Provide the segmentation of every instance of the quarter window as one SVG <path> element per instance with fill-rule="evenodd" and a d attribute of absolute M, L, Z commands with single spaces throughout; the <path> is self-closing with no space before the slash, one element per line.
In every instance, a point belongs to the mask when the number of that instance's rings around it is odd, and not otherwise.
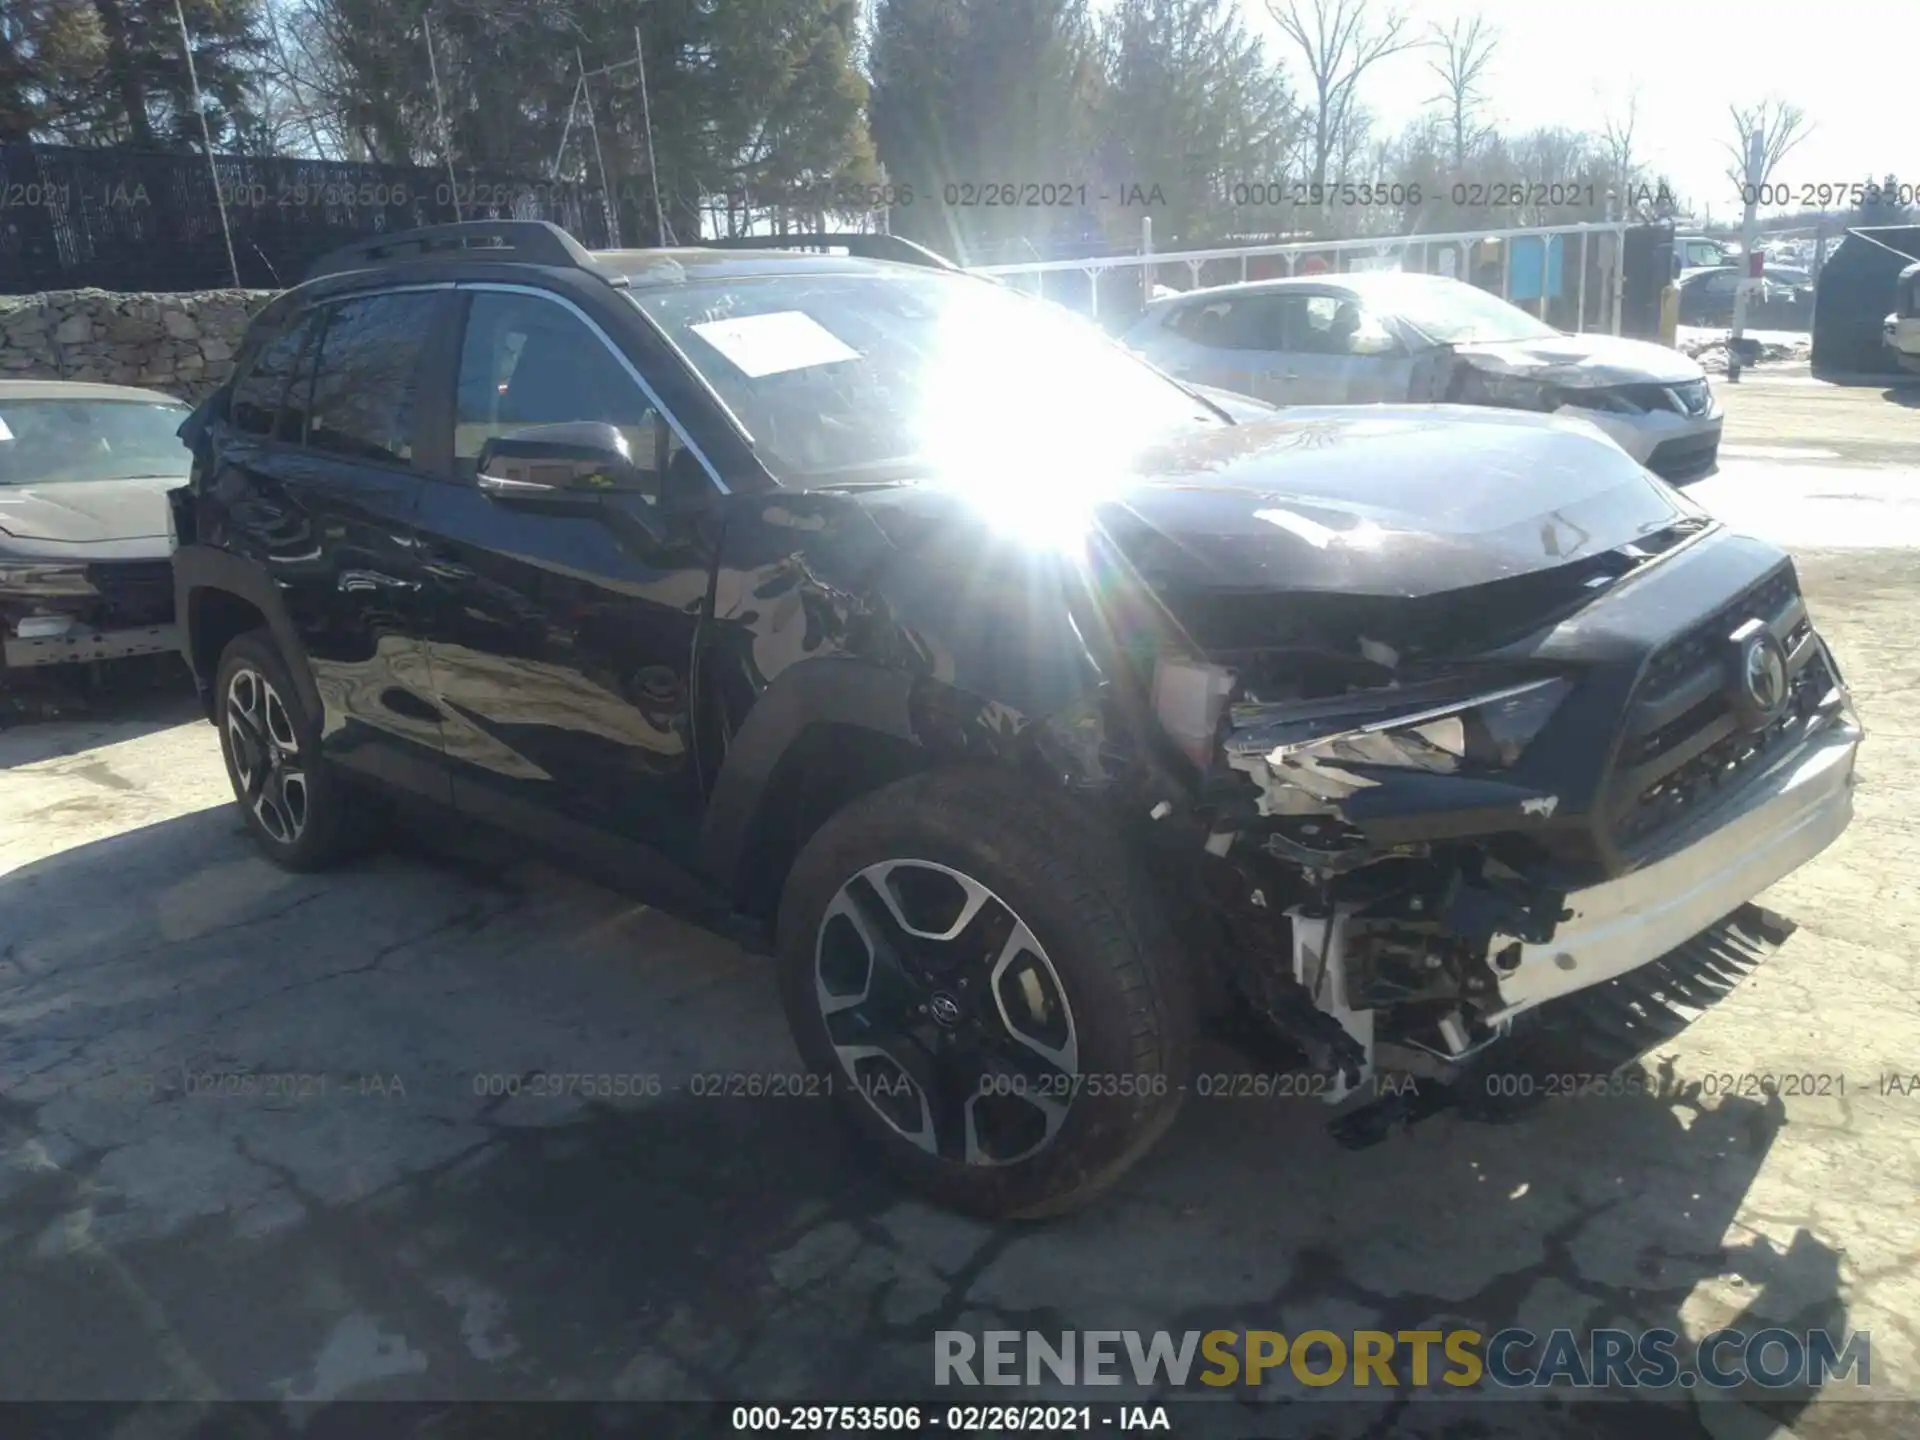
<path fill-rule="evenodd" d="M 274 434 L 276 418 L 310 326 L 309 318 L 303 317 L 263 345 L 250 369 L 235 388 L 229 411 L 230 422 L 242 433 L 265 436 Z"/>
<path fill-rule="evenodd" d="M 432 292 L 404 292 L 358 297 L 329 308 L 320 337 L 307 432 L 308 447 L 352 459 L 410 463 L 414 456 L 415 407 L 422 353 L 428 340 L 439 295 Z"/>

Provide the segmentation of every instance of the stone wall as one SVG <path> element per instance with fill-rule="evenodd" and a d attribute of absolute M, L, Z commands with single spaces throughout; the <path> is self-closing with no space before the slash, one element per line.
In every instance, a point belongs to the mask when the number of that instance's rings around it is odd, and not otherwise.
<path fill-rule="evenodd" d="M 227 289 L 183 294 L 128 294 L 97 290 L 61 291 L 22 296 L 0 296 L 0 379 L 55 378 L 116 383 L 154 389 L 195 402 L 227 378 L 248 319 L 277 292 Z"/>

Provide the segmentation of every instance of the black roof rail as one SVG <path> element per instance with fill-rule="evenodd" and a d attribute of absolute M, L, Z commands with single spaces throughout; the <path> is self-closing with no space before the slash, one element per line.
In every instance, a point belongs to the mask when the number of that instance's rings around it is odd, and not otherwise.
<path fill-rule="evenodd" d="M 959 270 L 960 266 L 927 248 L 902 237 L 878 233 L 847 232 L 843 233 L 802 233 L 782 235 L 753 235 L 700 240 L 695 243 L 702 248 L 763 250 L 774 249 L 826 250 L 842 249 L 851 256 L 947 270 Z"/>
<path fill-rule="evenodd" d="M 476 220 L 414 229 L 355 241 L 323 256 L 308 270 L 305 281 L 396 261 L 460 258 L 506 261 L 588 271 L 611 281 L 618 279 L 596 263 L 590 252 L 565 231 L 550 222 L 535 220 Z"/>

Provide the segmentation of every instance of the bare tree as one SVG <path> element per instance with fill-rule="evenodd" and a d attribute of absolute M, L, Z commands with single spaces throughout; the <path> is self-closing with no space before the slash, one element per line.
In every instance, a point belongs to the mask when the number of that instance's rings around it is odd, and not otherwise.
<path fill-rule="evenodd" d="M 1330 160 L 1343 134 L 1351 134 L 1350 117 L 1359 78 L 1377 61 L 1422 43 L 1405 33 L 1405 17 L 1396 11 L 1385 12 L 1377 26 L 1370 22 L 1368 0 L 1267 0 L 1269 11 L 1284 34 L 1300 48 L 1313 82 L 1312 111 L 1313 184 L 1324 185 Z"/>
<path fill-rule="evenodd" d="M 1440 78 L 1444 90 L 1430 102 L 1444 107 L 1452 137 L 1454 169 L 1463 168 L 1468 151 L 1484 137 L 1488 128 L 1477 123 L 1477 112 L 1485 97 L 1480 87 L 1499 41 L 1498 31 L 1485 25 L 1484 16 L 1476 15 L 1469 20 L 1457 18 L 1449 29 L 1435 23 L 1431 25 L 1429 42 L 1440 52 L 1438 58 L 1429 61 L 1429 68 Z"/>
<path fill-rule="evenodd" d="M 1605 119 L 1601 137 L 1601 148 L 1608 166 L 1610 186 L 1620 196 L 1623 207 L 1627 205 L 1630 188 L 1639 168 L 1635 153 L 1639 91 L 1637 87 L 1628 93 L 1623 112 L 1610 112 Z"/>
<path fill-rule="evenodd" d="M 1735 127 L 1735 141 L 1723 144 L 1732 160 L 1726 175 L 1739 187 L 1764 187 L 1786 154 L 1811 132 L 1812 126 L 1800 108 L 1776 97 L 1771 97 L 1751 106 L 1730 105 L 1729 112 Z M 1763 139 L 1758 173 L 1749 173 L 1748 138 L 1757 132 Z"/>

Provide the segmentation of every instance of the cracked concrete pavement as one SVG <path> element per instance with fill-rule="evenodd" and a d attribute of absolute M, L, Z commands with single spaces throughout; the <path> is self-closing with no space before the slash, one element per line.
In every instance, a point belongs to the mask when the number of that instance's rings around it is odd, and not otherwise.
<path fill-rule="evenodd" d="M 1311 1101 L 1194 1100 L 1162 1146 L 1094 1211 L 1038 1227 L 986 1227 L 907 1200 L 862 1168 L 817 1100 L 696 1097 L 693 1076 L 798 1070 L 764 963 L 621 896 L 462 835 L 425 835 L 336 875 L 294 877 L 256 858 L 232 806 L 213 731 L 183 706 L 0 733 L 0 1396 L 15 1399 L 925 1398 L 935 1329 L 1475 1328 L 1821 1326 L 1870 1330 L 1876 1396 L 1913 1395 L 1920 1246 L 1920 1094 L 1880 1094 L 1883 1075 L 1920 1073 L 1920 821 L 1920 656 L 1910 638 L 1920 554 L 1857 550 L 1800 557 L 1811 601 L 1857 691 L 1870 734 L 1852 831 L 1764 900 L 1798 928 L 1648 1060 L 1683 1084 L 1754 1073 L 1843 1076 L 1845 1095 L 1570 1098 L 1500 1114 L 1447 1112 L 1360 1153 L 1335 1147 Z M 1808 1438 L 1910 1433 L 1913 1405 L 1862 1405 L 1833 1392 L 1808 1404 L 1674 1405 L 1675 1434 L 1761 1434 L 1775 1421 Z M 628 1077 L 625 1096 L 531 1095 L 534 1076 Z M 1275 1433 L 1273 1415 L 1209 1405 L 1236 1436 Z M 1392 1420 L 1396 1401 L 1342 1406 L 1341 1432 Z M 1627 1433 L 1598 1421 L 1555 1409 L 1555 1433 Z"/>

